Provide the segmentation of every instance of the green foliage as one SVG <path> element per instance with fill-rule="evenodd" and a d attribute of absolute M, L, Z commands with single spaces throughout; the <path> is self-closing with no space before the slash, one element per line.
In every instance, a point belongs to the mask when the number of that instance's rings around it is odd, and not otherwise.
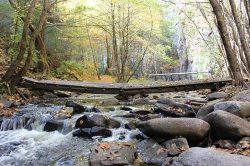
<path fill-rule="evenodd" d="M 70 60 L 68 61 L 62 61 L 59 68 L 57 70 L 57 77 L 59 77 L 63 79 L 74 80 L 95 80 L 96 78 L 96 73 L 95 69 L 94 64 L 88 61 L 84 61 L 80 62 L 78 61 Z"/>

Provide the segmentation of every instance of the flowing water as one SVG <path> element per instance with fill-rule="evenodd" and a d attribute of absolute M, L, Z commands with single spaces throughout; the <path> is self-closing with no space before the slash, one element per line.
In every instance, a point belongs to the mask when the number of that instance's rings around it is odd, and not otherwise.
<path fill-rule="evenodd" d="M 42 130 L 46 122 L 54 117 L 56 113 L 64 108 L 63 104 L 56 105 L 52 104 L 42 104 L 34 105 L 30 104 L 19 108 L 20 112 L 17 113 L 10 118 L 3 119 L 0 129 L 0 166 L 43 166 L 47 165 L 64 166 L 83 166 L 88 165 L 88 156 L 90 152 L 90 148 L 98 141 L 127 141 L 131 140 L 133 136 L 139 132 L 138 130 L 129 130 L 125 129 L 124 124 L 130 121 L 127 118 L 117 117 L 117 115 L 125 115 L 129 112 L 120 110 L 120 106 L 114 107 L 103 112 L 101 114 L 111 117 L 113 117 L 121 122 L 121 127 L 117 129 L 111 129 L 112 133 L 112 137 L 105 138 L 95 137 L 92 139 L 88 139 L 73 137 L 72 134 L 75 131 L 74 126 L 77 119 L 84 114 L 78 114 L 69 119 L 65 119 L 63 122 L 63 126 L 62 130 L 51 132 L 46 132 Z M 148 109 L 152 106 L 145 105 L 147 106 L 139 106 L 143 109 Z M 194 98 L 194 95 L 188 94 L 188 98 Z M 134 106 L 130 108 L 136 109 Z"/>

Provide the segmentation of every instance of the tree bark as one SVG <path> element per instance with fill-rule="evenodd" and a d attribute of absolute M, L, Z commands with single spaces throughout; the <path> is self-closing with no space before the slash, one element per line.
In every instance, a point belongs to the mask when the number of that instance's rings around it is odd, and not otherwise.
<path fill-rule="evenodd" d="M 46 17 L 47 9 L 48 0 L 44 0 L 43 9 L 40 15 L 38 26 L 35 29 L 34 33 L 33 33 L 29 42 L 28 56 L 27 57 L 24 66 L 20 70 L 11 80 L 11 86 L 12 88 L 19 82 L 21 78 L 28 70 L 32 62 L 34 48 L 35 46 L 35 42 L 37 38 L 41 32 L 42 28 L 46 21 Z"/>
<path fill-rule="evenodd" d="M 26 52 L 27 44 L 28 33 L 29 27 L 33 14 L 34 9 L 36 4 L 38 0 L 32 0 L 31 4 L 30 5 L 27 13 L 26 16 L 23 27 L 22 37 L 20 43 L 19 52 L 16 59 L 14 60 L 6 72 L 2 79 L 6 82 L 9 82 L 11 78 L 14 73 L 18 68 L 22 61 L 25 53 Z M 12 0 L 8 1 L 12 4 L 13 2 Z"/>
<path fill-rule="evenodd" d="M 234 0 L 229 0 L 232 12 L 235 22 L 236 26 L 238 30 L 239 36 L 246 59 L 247 63 L 248 71 L 250 68 L 250 48 L 248 44 L 248 41 L 245 34 L 244 28 L 237 12 L 236 3 L 235 5 Z"/>
<path fill-rule="evenodd" d="M 239 85 L 243 86 L 244 85 L 244 81 L 239 64 L 235 51 L 232 46 L 230 42 L 230 37 L 229 32 L 227 28 L 226 19 L 224 15 L 222 7 L 219 1 L 217 0 L 209 0 L 212 7 L 218 23 L 218 29 L 219 29 L 223 44 L 225 48 L 226 53 L 228 62 L 231 69 L 232 70 L 233 78 L 235 81 L 235 85 Z"/>

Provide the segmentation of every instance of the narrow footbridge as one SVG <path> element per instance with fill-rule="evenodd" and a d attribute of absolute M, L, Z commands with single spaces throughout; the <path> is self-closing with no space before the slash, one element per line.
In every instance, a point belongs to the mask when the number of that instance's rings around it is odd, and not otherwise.
<path fill-rule="evenodd" d="M 161 93 L 168 92 L 189 91 L 203 89 L 209 89 L 216 90 L 228 84 L 232 84 L 232 79 L 209 80 L 197 81 L 189 81 L 183 82 L 185 81 L 179 82 L 180 81 L 172 82 L 154 82 L 146 84 L 141 84 L 119 83 L 98 83 L 88 82 L 76 81 L 54 80 L 36 80 L 31 78 L 23 77 L 19 85 L 21 87 L 40 90 L 56 90 L 76 92 L 86 93 L 101 94 L 108 94 L 131 95 L 140 94 Z"/>

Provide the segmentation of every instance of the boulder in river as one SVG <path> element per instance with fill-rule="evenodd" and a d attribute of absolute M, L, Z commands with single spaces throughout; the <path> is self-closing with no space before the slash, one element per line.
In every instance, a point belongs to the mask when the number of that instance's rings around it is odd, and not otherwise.
<path fill-rule="evenodd" d="M 203 118 L 210 113 L 214 111 L 214 105 L 225 100 L 221 99 L 216 99 L 218 100 L 214 100 L 209 102 L 200 108 L 197 113 L 196 117 L 201 119 Z"/>
<path fill-rule="evenodd" d="M 108 117 L 104 115 L 96 114 L 87 114 L 77 119 L 75 126 L 75 128 L 91 128 L 96 126 L 100 127 L 111 128 L 119 128 L 120 126 L 120 122 L 112 118 Z"/>
<path fill-rule="evenodd" d="M 191 148 L 185 152 L 180 155 L 174 162 L 173 160 L 172 166 L 220 166 L 249 166 L 250 164 L 250 157 L 243 156 L 239 155 L 231 154 L 224 152 L 215 150 L 211 148 L 202 148 L 194 147 L 196 148 Z"/>
<path fill-rule="evenodd" d="M 147 139 L 140 142 L 136 145 L 136 150 L 137 158 L 141 158 L 139 159 L 143 161 L 143 164 L 151 165 L 160 166 L 165 162 L 165 160 L 168 156 L 168 150 L 164 148 L 156 142 L 150 139 Z"/>
<path fill-rule="evenodd" d="M 93 127 L 91 128 L 87 128 L 79 129 L 73 132 L 73 136 L 86 138 L 92 138 L 94 136 L 99 136 L 108 137 L 112 136 L 112 131 L 110 131 L 110 130 L 103 127 Z"/>
<path fill-rule="evenodd" d="M 166 98 L 161 98 L 163 99 L 159 99 L 155 105 L 155 111 L 158 112 L 159 112 L 166 116 L 175 117 L 195 117 L 195 113 L 194 109 L 190 106 L 186 104 L 178 103 L 170 99 Z"/>
<path fill-rule="evenodd" d="M 84 112 L 88 109 L 87 108 L 86 106 L 79 105 L 81 104 L 76 103 L 73 101 L 67 101 L 66 103 L 66 107 L 73 107 L 73 113 L 75 114 L 79 114 Z"/>
<path fill-rule="evenodd" d="M 212 133 L 215 138 L 226 139 L 240 139 L 244 137 L 250 136 L 250 122 L 247 121 L 237 116 L 232 114 L 225 111 L 218 110 L 207 115 L 204 119 L 205 120 L 210 124 Z"/>
<path fill-rule="evenodd" d="M 225 102 L 220 102 L 214 105 L 214 108 L 215 112 L 217 110 L 221 110 L 226 111 L 238 116 L 245 118 L 250 117 L 250 102 L 231 101 L 227 101 Z"/>
<path fill-rule="evenodd" d="M 121 166 L 125 166 L 132 165 L 135 159 L 134 153 L 135 153 L 134 145 L 131 143 L 127 143 L 107 142 L 103 142 L 97 144 L 92 147 L 90 151 L 91 151 L 89 158 L 90 165 L 93 166 L 115 166 L 113 165 Z"/>
<path fill-rule="evenodd" d="M 229 95 L 227 93 L 223 92 L 213 92 L 215 93 L 208 94 L 207 99 L 209 101 L 219 99 L 223 99 L 228 97 Z"/>
<path fill-rule="evenodd" d="M 166 139 L 170 139 L 172 138 L 182 136 L 180 137 L 185 137 L 188 141 L 193 142 L 200 141 L 204 139 L 207 136 L 210 129 L 210 125 L 206 122 L 200 119 L 192 118 L 156 118 L 158 119 L 154 119 L 147 121 L 138 123 L 138 127 L 142 132 L 151 137 L 160 137 Z"/>
<path fill-rule="evenodd" d="M 62 121 L 50 120 L 48 121 L 47 121 L 45 125 L 43 130 L 49 132 L 56 131 L 57 130 L 61 130 L 63 127 L 63 122 Z"/>

